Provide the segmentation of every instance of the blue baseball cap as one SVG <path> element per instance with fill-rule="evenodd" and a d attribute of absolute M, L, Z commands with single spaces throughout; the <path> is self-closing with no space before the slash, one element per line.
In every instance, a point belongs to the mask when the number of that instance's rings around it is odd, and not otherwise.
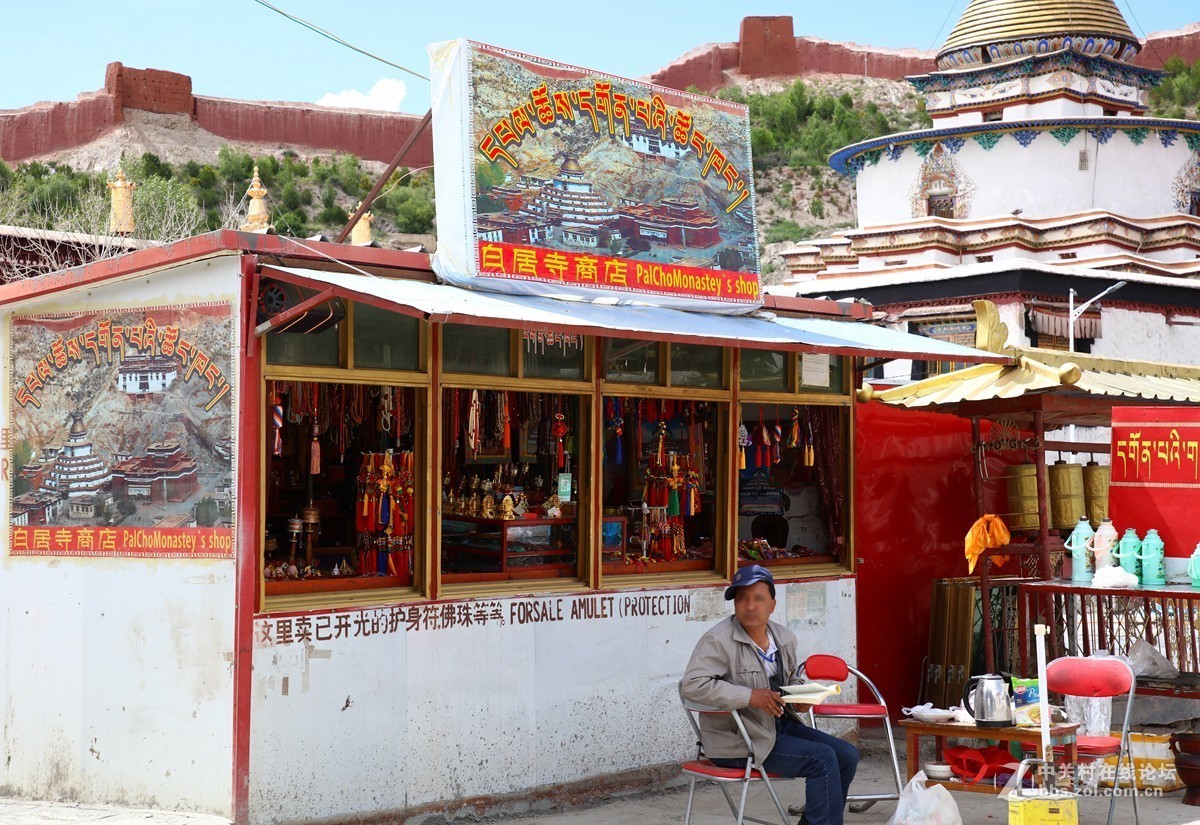
<path fill-rule="evenodd" d="M 749 565 L 738 569 L 725 591 L 725 600 L 733 600 L 738 588 L 750 585 L 759 582 L 765 582 L 768 586 L 771 598 L 775 598 L 775 586 L 772 574 L 764 567 L 757 565 Z"/>

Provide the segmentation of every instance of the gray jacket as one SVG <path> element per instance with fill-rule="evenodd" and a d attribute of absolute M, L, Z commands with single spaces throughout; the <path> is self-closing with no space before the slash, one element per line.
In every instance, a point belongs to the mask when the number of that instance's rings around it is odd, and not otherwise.
<path fill-rule="evenodd" d="M 764 711 L 749 707 L 752 690 L 769 688 L 768 676 L 754 643 L 735 617 L 731 616 L 706 632 L 697 643 L 679 687 L 681 697 L 690 704 L 701 705 L 719 710 L 738 710 L 751 740 L 756 761 L 761 764 L 773 748 L 776 737 L 776 719 Z M 709 757 L 726 758 L 745 758 L 747 750 L 731 715 L 701 715 L 700 722 L 704 754 Z M 768 626 L 778 648 L 778 664 L 786 684 L 792 682 L 797 668 L 797 636 L 785 626 L 769 621 Z"/>

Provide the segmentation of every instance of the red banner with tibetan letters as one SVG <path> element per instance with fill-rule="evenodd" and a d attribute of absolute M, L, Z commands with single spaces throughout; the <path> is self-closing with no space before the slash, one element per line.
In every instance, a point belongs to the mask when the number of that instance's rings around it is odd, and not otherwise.
<path fill-rule="evenodd" d="M 1167 557 L 1189 557 L 1200 541 L 1200 519 L 1196 516 L 1200 501 L 1200 409 L 1180 407 L 1119 407 L 1112 410 L 1112 466 L 1109 512 L 1120 533 L 1132 526 L 1142 537 L 1149 528 L 1157 529 L 1165 544 Z"/>

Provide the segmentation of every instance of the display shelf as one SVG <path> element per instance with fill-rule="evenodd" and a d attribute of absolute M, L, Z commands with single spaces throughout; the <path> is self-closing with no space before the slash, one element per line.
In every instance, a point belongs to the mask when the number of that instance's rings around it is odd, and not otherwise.
<path fill-rule="evenodd" d="M 577 551 L 575 531 L 576 518 L 527 518 L 505 519 L 455 515 L 443 517 L 442 557 L 444 574 L 448 581 L 465 581 L 560 575 L 574 570 Z"/>

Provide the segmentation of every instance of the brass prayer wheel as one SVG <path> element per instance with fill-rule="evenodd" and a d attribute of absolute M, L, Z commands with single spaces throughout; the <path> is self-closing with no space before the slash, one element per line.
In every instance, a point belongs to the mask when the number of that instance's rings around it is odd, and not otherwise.
<path fill-rule="evenodd" d="M 1108 507 L 1111 470 L 1110 466 L 1103 466 L 1094 461 L 1090 461 L 1083 469 L 1083 480 L 1086 511 L 1093 528 L 1097 528 L 1102 520 L 1108 517 Z"/>
<path fill-rule="evenodd" d="M 1076 525 L 1081 517 L 1087 515 L 1084 490 L 1082 465 L 1059 460 L 1048 468 L 1048 474 L 1052 527 L 1056 529 L 1071 529 Z"/>
<path fill-rule="evenodd" d="M 1037 529 L 1039 525 L 1039 515 L 1036 472 L 1038 467 L 1034 464 L 1008 466 L 1006 477 L 1008 500 L 1008 515 L 1006 522 L 1010 529 L 1017 530 Z"/>

